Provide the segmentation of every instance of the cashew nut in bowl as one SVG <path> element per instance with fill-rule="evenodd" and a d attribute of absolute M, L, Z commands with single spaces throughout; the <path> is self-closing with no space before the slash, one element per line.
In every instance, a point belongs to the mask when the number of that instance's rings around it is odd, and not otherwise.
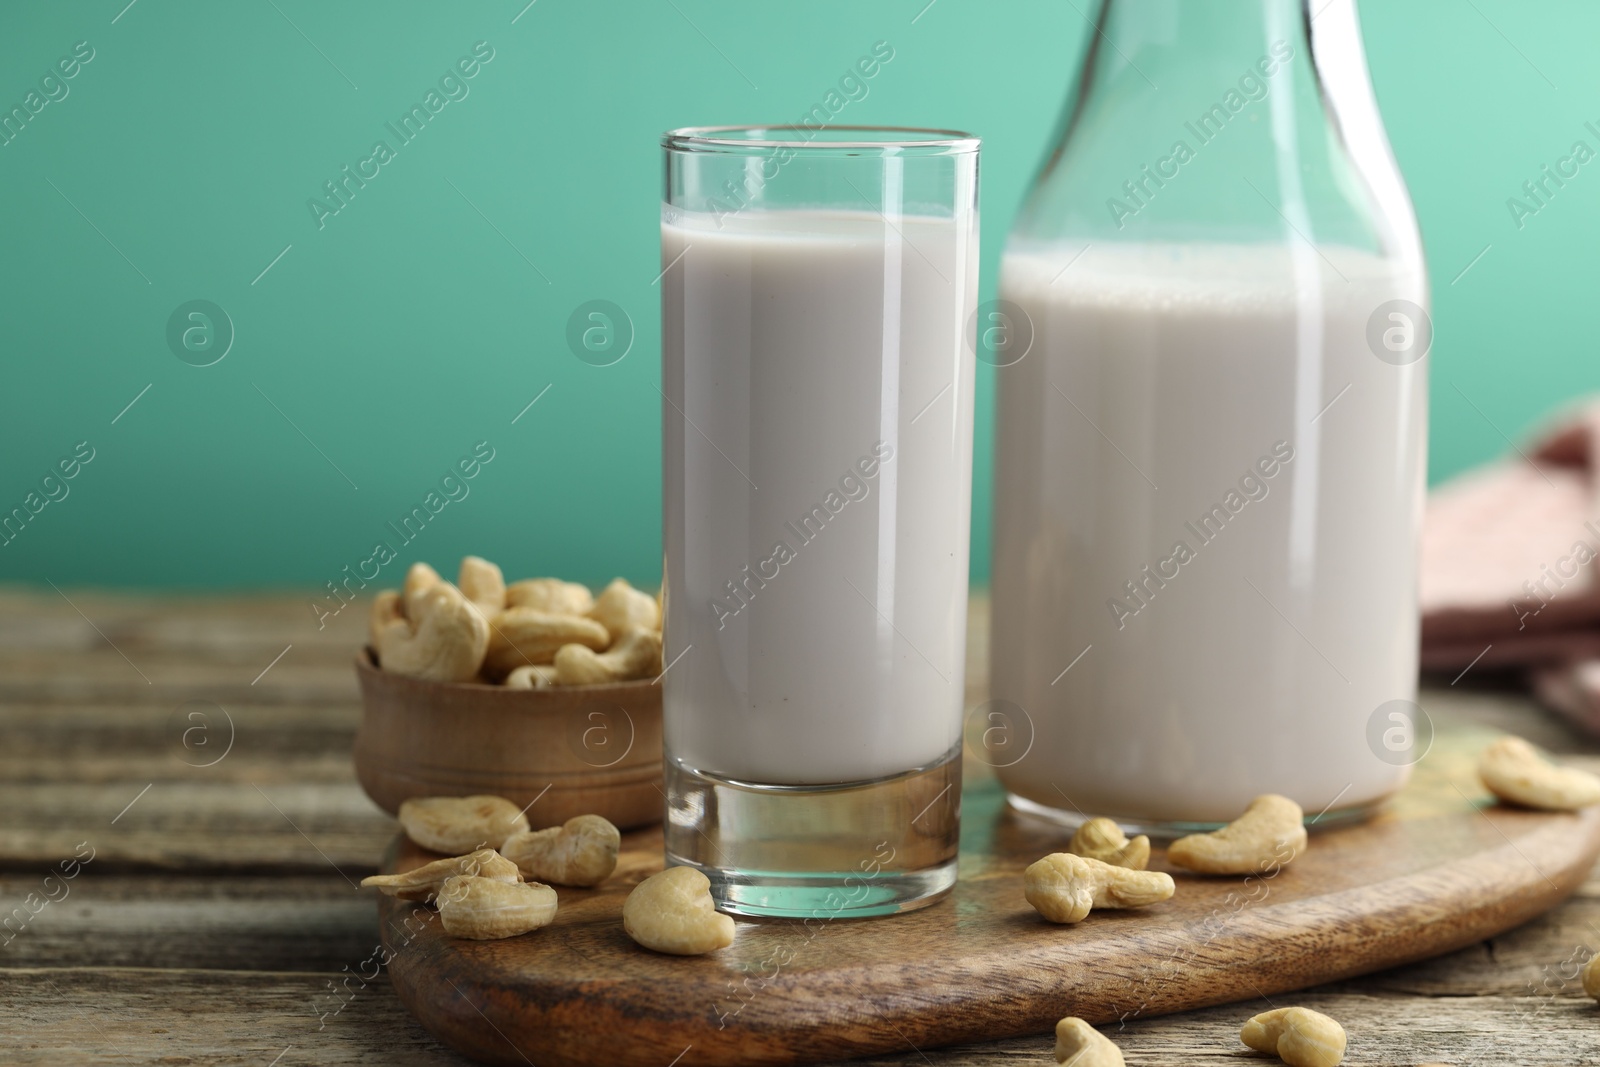
<path fill-rule="evenodd" d="M 516 864 L 492 849 L 480 849 L 469 854 L 434 861 L 400 874 L 371 876 L 361 879 L 361 887 L 376 887 L 385 894 L 407 900 L 433 901 L 446 880 L 459 875 L 471 875 L 511 883 L 523 881 Z"/>
<path fill-rule="evenodd" d="M 587 615 L 606 627 L 610 633 L 619 634 L 630 628 L 659 631 L 661 627 L 660 608 L 655 598 L 634 588 L 623 578 L 615 578 L 602 592 Z"/>
<path fill-rule="evenodd" d="M 505 597 L 506 608 L 524 607 L 551 614 L 586 615 L 594 605 L 594 598 L 586 586 L 553 578 L 523 579 L 507 586 Z"/>
<path fill-rule="evenodd" d="M 1120 1050 L 1113 1042 L 1080 1018 L 1068 1017 L 1060 1020 L 1055 1027 L 1056 1042 L 1054 1055 L 1058 1063 L 1070 1067 L 1124 1067 L 1125 1062 Z"/>
<path fill-rule="evenodd" d="M 385 590 L 376 594 L 369 613 L 369 644 L 375 651 L 378 646 L 381 632 L 391 623 L 397 620 L 404 621 L 404 607 L 401 594 L 394 590 Z"/>
<path fill-rule="evenodd" d="M 1139 870 L 1147 868 L 1150 852 L 1150 844 L 1148 836 L 1140 835 L 1129 841 L 1116 821 L 1101 817 L 1087 820 L 1075 832 L 1067 850 L 1076 855 L 1096 859 L 1109 864 Z"/>
<path fill-rule="evenodd" d="M 525 664 L 511 671 L 504 680 L 503 687 L 511 689 L 530 689 L 545 688 L 558 684 L 557 669 L 554 664 L 535 665 Z"/>
<path fill-rule="evenodd" d="M 662 597 L 637 590 L 622 578 L 613 579 L 597 600 L 585 585 L 553 578 L 528 579 L 507 584 L 499 566 L 481 557 L 469 555 L 461 559 L 456 585 L 446 581 L 428 564 L 416 561 L 406 572 L 402 590 L 377 593 L 369 617 L 369 639 L 380 668 L 437 681 L 480 683 L 519 689 L 606 684 L 646 679 L 662 673 Z"/>
<path fill-rule="evenodd" d="M 484 664 L 486 672 L 494 676 L 502 676 L 525 664 L 539 665 L 552 663 L 558 650 L 566 644 L 580 644 L 594 650 L 603 650 L 611 643 L 610 633 L 598 622 L 581 616 L 549 613 L 522 607 L 510 607 L 489 621 L 489 642 Z"/>
<path fill-rule="evenodd" d="M 1265 1012 L 1250 1019 L 1241 1030 L 1241 1040 L 1253 1050 L 1274 1054 L 1291 1067 L 1334 1067 L 1342 1061 L 1346 1046 L 1346 1034 L 1341 1025 L 1326 1015 L 1301 1007 L 1287 1007 Z"/>
<path fill-rule="evenodd" d="M 412 596 L 443 581 L 440 575 L 428 564 L 420 562 L 413 563 L 408 570 L 403 587 L 404 598 L 409 601 Z"/>
<path fill-rule="evenodd" d="M 1256 797 L 1243 814 L 1223 828 L 1211 833 L 1190 835 L 1174 841 L 1168 848 L 1167 859 L 1175 865 L 1205 874 L 1259 874 L 1286 866 L 1305 850 L 1308 839 L 1300 806 L 1288 798 L 1273 794 Z"/>
<path fill-rule="evenodd" d="M 429 585 L 419 585 L 403 598 L 404 617 L 390 617 L 379 626 L 375 623 L 372 635 L 380 666 L 387 671 L 442 682 L 464 682 L 473 679 L 483 662 L 489 641 L 489 624 L 453 585 L 440 581 Z"/>
<path fill-rule="evenodd" d="M 699 955 L 725 947 L 734 940 L 735 924 L 731 918 L 715 911 L 708 878 L 698 869 L 678 865 L 652 875 L 634 888 L 624 902 L 622 911 L 625 932 L 638 944 L 658 952 L 680 955 Z"/>
<path fill-rule="evenodd" d="M 464 596 L 488 618 L 492 618 L 506 607 L 506 587 L 501 570 L 498 566 L 480 557 L 470 555 L 463 558 L 459 570 L 457 584 Z"/>
<path fill-rule="evenodd" d="M 1484 785 L 1502 801 L 1537 810 L 1554 811 L 1575 811 L 1600 801 L 1600 778 L 1579 769 L 1561 767 L 1549 762 L 1530 744 L 1521 738 L 1507 736 L 1486 747 L 1480 758 L 1478 770 Z"/>
<path fill-rule="evenodd" d="M 620 848 L 620 833 L 613 824 L 601 816 L 592 814 L 573 817 L 562 826 L 513 834 L 501 845 L 501 853 L 530 880 L 577 887 L 591 887 L 605 880 L 615 870 Z"/>
<path fill-rule="evenodd" d="M 520 882 L 511 883 L 467 875 L 449 878 L 441 887 L 436 900 L 443 928 L 450 936 L 478 940 L 497 939 L 520 935 L 548 925 L 554 919 L 557 908 L 557 895 L 554 889 L 544 884 Z"/>
<path fill-rule="evenodd" d="M 398 818 L 407 836 L 422 847 L 449 855 L 486 847 L 498 849 L 509 836 L 529 828 L 528 818 L 524 810 L 505 798 L 488 795 L 474 795 L 463 797 L 433 797 L 408 799 L 399 806 Z"/>
<path fill-rule="evenodd" d="M 554 660 L 558 682 L 562 685 L 595 685 L 642 679 L 659 673 L 662 653 L 662 636 L 659 631 L 631 629 L 624 632 L 606 652 L 598 653 L 580 644 L 566 645 L 559 649 Z"/>
<path fill-rule="evenodd" d="M 1036 861 L 1024 871 L 1024 891 L 1026 900 L 1047 920 L 1058 923 L 1076 923 L 1086 917 L 1093 908 L 1123 909 L 1144 906 L 1171 898 L 1175 890 L 1173 879 L 1164 872 L 1134 870 L 1067 853 L 1055 853 Z"/>

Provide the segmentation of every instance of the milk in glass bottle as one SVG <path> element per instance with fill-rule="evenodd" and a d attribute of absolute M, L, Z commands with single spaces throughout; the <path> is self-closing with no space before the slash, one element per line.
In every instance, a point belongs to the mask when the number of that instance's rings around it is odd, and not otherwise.
<path fill-rule="evenodd" d="M 1352 0 L 1328 0 L 1314 11 L 1296 0 L 1104 0 L 1056 140 L 1008 240 L 998 305 L 984 311 L 1011 331 L 998 373 L 992 645 L 993 702 L 1031 744 L 998 772 L 1018 808 L 1073 821 L 1102 814 L 1158 833 L 1234 819 L 1258 793 L 1284 793 L 1324 823 L 1359 815 L 1401 786 L 1429 738 L 1415 700 L 1418 643 L 1417 546 L 1424 486 L 1429 295 L 1416 221 L 1376 108 Z"/>

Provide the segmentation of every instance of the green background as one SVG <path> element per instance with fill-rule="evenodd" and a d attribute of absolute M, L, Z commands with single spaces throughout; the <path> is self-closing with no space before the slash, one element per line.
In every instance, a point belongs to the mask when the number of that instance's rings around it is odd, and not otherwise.
<path fill-rule="evenodd" d="M 983 135 L 983 268 L 987 298 L 1011 217 L 1042 152 L 1082 46 L 1091 0 L 824 0 L 803 5 L 695 0 L 514 0 L 472 4 L 98 1 L 5 7 L 0 16 L 0 109 L 9 110 L 81 39 L 97 54 L 0 154 L 0 354 L 0 511 L 18 505 L 57 460 L 86 438 L 97 456 L 0 556 L 0 579 L 61 585 L 318 586 L 358 562 L 476 441 L 489 440 L 496 457 L 378 579 L 389 586 L 415 557 L 446 565 L 469 550 L 500 561 L 512 576 L 552 573 L 596 583 L 619 572 L 644 585 L 659 580 L 658 133 L 683 124 L 793 121 L 880 39 L 896 54 L 838 121 L 960 127 Z M 1431 474 L 1434 481 L 1503 452 L 1551 407 L 1600 380 L 1592 345 L 1600 162 L 1592 162 L 1520 230 L 1505 206 L 1521 185 L 1600 123 L 1600 6 L 1578 0 L 1525 7 L 1510 0 L 1385 0 L 1362 11 L 1372 75 L 1391 139 L 1417 205 L 1434 284 Z M 305 203 L 370 145 L 480 39 L 495 58 L 321 230 Z M 577 360 L 565 341 L 572 310 L 596 298 L 624 308 L 637 332 L 627 358 L 602 368 Z M 195 298 L 221 305 L 237 332 L 227 357 L 207 368 L 180 362 L 165 342 L 169 315 Z M 986 578 L 993 367 L 980 366 L 973 577 Z"/>

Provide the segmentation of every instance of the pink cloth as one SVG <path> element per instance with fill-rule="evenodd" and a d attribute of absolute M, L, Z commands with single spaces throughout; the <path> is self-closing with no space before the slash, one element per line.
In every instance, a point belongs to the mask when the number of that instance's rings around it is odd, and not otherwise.
<path fill-rule="evenodd" d="M 1425 670 L 1453 673 L 1498 668 L 1528 669 L 1539 698 L 1593 731 L 1600 732 L 1600 469 L 1600 398 L 1569 412 L 1530 448 L 1452 479 L 1431 493 L 1424 522 L 1420 587 L 1422 614 L 1421 662 Z"/>

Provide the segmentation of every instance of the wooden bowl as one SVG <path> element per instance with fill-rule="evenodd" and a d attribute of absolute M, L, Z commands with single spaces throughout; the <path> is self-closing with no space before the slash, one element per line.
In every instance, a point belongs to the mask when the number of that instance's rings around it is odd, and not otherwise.
<path fill-rule="evenodd" d="M 406 798 L 493 794 L 527 806 L 533 828 L 557 825 L 578 814 L 598 813 L 623 829 L 661 823 L 665 804 L 662 786 L 662 686 L 644 681 L 609 685 L 516 689 L 481 684 L 437 682 L 381 671 L 367 648 L 355 660 L 363 701 L 363 716 L 352 754 L 359 782 L 372 801 L 392 814 Z"/>

